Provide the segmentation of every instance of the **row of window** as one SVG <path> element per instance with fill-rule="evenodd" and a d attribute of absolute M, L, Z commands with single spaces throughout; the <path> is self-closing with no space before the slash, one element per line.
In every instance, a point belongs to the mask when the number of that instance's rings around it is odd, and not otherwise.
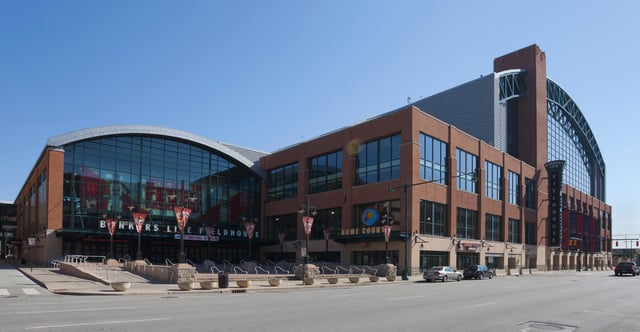
<path fill-rule="evenodd" d="M 420 233 L 423 234 L 446 237 L 453 235 L 448 233 L 448 224 L 447 205 L 429 201 L 422 200 L 420 203 Z M 456 233 L 454 236 L 461 239 L 480 239 L 479 223 L 477 212 L 472 210 L 461 208 L 457 208 Z M 489 241 L 505 241 L 503 226 L 502 217 L 497 215 L 485 214 L 485 235 L 483 239 Z M 509 218 L 507 225 L 507 234 L 506 241 L 517 243 L 521 243 L 521 221 L 517 219 Z M 534 222 L 527 222 L 525 229 L 525 242 L 528 244 L 535 244 L 537 236 Z"/>
<path fill-rule="evenodd" d="M 360 145 L 357 156 L 356 179 L 356 185 L 375 183 L 400 178 L 400 147 L 401 139 L 400 134 L 394 135 Z M 343 151 L 336 151 L 310 159 L 308 183 L 309 193 L 315 193 L 339 189 L 342 187 L 343 165 Z M 446 143 L 430 136 L 420 133 L 420 177 L 426 181 L 448 185 L 447 154 L 448 148 Z M 268 196 L 270 201 L 292 198 L 297 196 L 298 186 L 298 162 L 273 169 L 268 172 Z M 457 172 L 455 176 L 458 189 L 477 194 L 478 156 L 457 148 L 456 152 L 457 164 Z M 502 200 L 502 167 L 485 160 L 485 194 L 488 198 Z M 520 174 L 508 170 L 508 203 L 515 205 L 521 205 L 521 197 Z M 535 209 L 535 182 L 526 178 L 525 207 Z"/>

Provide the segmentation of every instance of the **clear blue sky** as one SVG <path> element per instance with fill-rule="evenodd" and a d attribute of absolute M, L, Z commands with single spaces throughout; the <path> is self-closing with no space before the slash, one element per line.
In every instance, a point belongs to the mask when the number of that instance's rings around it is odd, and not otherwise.
<path fill-rule="evenodd" d="M 49 137 L 83 128 L 121 124 L 142 124 L 175 128 L 220 141 L 269 152 L 363 120 L 406 104 L 407 97 L 417 100 L 492 72 L 493 58 L 535 43 L 547 54 L 547 75 L 567 90 L 584 113 L 596 137 L 607 166 L 607 202 L 613 206 L 614 234 L 640 234 L 639 184 L 637 167 L 640 163 L 636 145 L 640 140 L 637 96 L 640 79 L 639 59 L 640 1 L 341 1 L 162 1 L 158 0 L 112 1 L 0 0 L 0 201 L 13 201 Z"/>

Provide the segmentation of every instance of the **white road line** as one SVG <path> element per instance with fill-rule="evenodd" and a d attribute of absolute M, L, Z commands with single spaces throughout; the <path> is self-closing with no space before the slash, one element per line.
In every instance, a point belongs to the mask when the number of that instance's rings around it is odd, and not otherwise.
<path fill-rule="evenodd" d="M 413 296 L 401 297 L 391 298 L 387 299 L 390 301 L 398 301 L 412 299 L 420 298 L 424 298 L 425 296 L 421 295 L 423 296 Z"/>
<path fill-rule="evenodd" d="M 488 305 L 494 304 L 497 302 L 485 302 L 487 303 L 482 303 L 471 305 L 460 307 L 463 309 L 471 308 L 476 307 Z"/>
<path fill-rule="evenodd" d="M 64 328 L 73 327 L 86 326 L 122 324 L 138 323 L 155 321 L 170 320 L 170 317 L 162 317 L 160 318 L 155 318 L 135 320 L 106 321 L 100 322 L 77 323 L 71 324 L 47 325 L 26 327 L 25 330 L 45 329 Z"/>
<path fill-rule="evenodd" d="M 10 294 L 7 289 L 0 289 L 0 296 L 9 296 Z"/>
<path fill-rule="evenodd" d="M 38 295 L 41 293 L 36 290 L 37 289 L 31 288 L 23 288 L 22 291 L 27 295 Z"/>
<path fill-rule="evenodd" d="M 46 313 L 50 313 L 73 312 L 82 312 L 95 311 L 118 310 L 125 310 L 134 309 L 137 307 L 131 306 L 127 307 L 117 307 L 95 308 L 88 308 L 76 309 L 58 310 L 36 311 L 30 311 L 16 312 L 16 314 L 29 314 Z"/>

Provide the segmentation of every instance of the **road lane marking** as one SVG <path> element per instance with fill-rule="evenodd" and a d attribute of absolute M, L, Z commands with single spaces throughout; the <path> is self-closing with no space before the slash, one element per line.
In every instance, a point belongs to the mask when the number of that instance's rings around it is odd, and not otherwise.
<path fill-rule="evenodd" d="M 40 294 L 36 289 L 32 288 L 23 288 L 22 291 L 27 295 L 38 295 Z"/>
<path fill-rule="evenodd" d="M 160 318 L 154 318 L 134 320 L 105 321 L 101 322 L 76 323 L 72 324 L 47 325 L 37 326 L 25 327 L 25 330 L 46 329 L 62 328 L 75 327 L 85 326 L 106 325 L 122 324 L 139 323 L 155 321 L 169 320 L 173 318 L 167 317 L 162 317 Z"/>
<path fill-rule="evenodd" d="M 127 307 L 117 307 L 95 308 L 88 308 L 76 309 L 56 310 L 34 311 L 28 311 L 16 312 L 16 314 L 28 314 L 47 313 L 51 313 L 74 312 L 82 312 L 95 311 L 118 310 L 125 310 L 134 309 L 137 307 L 131 306 Z"/>
<path fill-rule="evenodd" d="M 496 304 L 496 302 L 485 302 L 487 303 L 482 303 L 470 305 L 461 307 L 463 309 L 471 308 L 476 307 L 489 305 Z"/>
<path fill-rule="evenodd" d="M 390 301 L 398 301 L 412 299 L 420 298 L 424 298 L 425 296 L 421 295 L 423 296 L 413 296 L 401 297 L 391 298 L 387 299 Z"/>
<path fill-rule="evenodd" d="M 7 289 L 0 289 L 0 296 L 9 296 L 10 294 Z"/>

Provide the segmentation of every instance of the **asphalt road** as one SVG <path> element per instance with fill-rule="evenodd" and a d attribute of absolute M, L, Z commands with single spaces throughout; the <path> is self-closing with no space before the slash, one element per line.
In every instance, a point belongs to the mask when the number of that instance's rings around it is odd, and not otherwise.
<path fill-rule="evenodd" d="M 258 331 L 550 331 L 640 331 L 640 277 L 614 277 L 612 271 L 600 272 L 572 272 L 500 277 L 489 280 L 465 280 L 460 282 L 432 283 L 417 281 L 369 286 L 360 285 L 339 287 L 252 292 L 237 294 L 202 294 L 131 296 L 20 296 L 0 299 L 0 331 Z"/>

